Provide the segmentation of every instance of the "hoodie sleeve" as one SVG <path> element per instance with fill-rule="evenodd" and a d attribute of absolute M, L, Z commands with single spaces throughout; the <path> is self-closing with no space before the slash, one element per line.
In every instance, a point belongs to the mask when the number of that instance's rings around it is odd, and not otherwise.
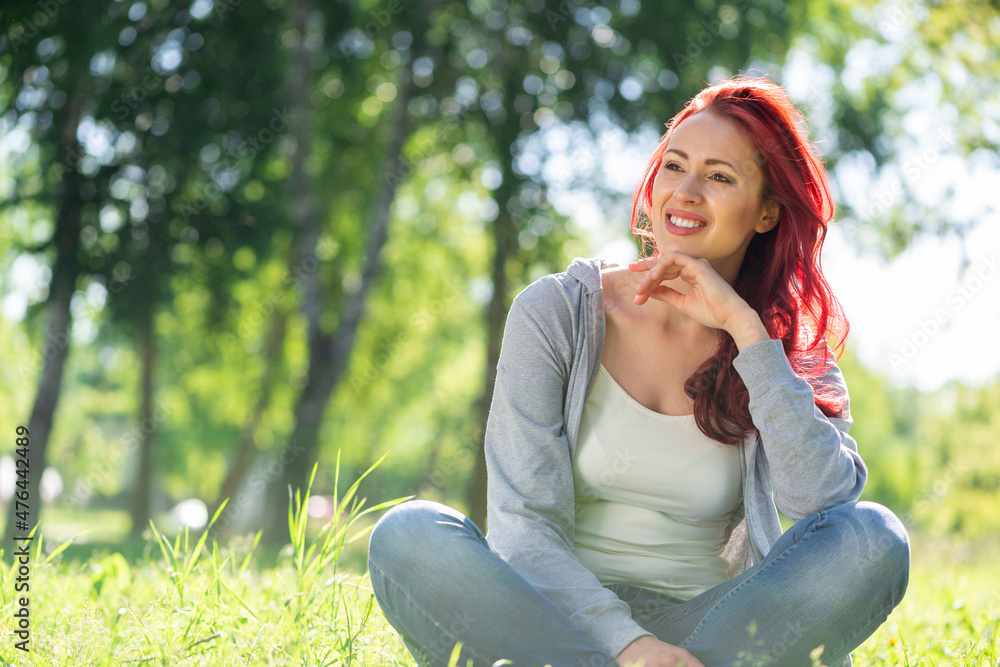
<path fill-rule="evenodd" d="M 848 433 L 853 421 L 847 405 L 840 417 L 826 417 L 815 404 L 812 385 L 794 372 L 785 354 L 780 340 L 773 339 L 746 346 L 732 362 L 749 391 L 749 410 L 757 428 L 772 480 L 775 505 L 790 519 L 797 520 L 836 505 L 856 501 L 860 496 L 867 478 L 867 469 L 858 452 L 857 443 Z M 833 388 L 847 396 L 847 388 L 839 368 L 831 360 L 817 384 Z"/>
<path fill-rule="evenodd" d="M 574 492 L 571 453 L 564 422 L 564 402 L 573 356 L 573 307 L 557 283 L 543 281 L 529 287 L 514 300 L 506 322 L 493 397 L 485 435 L 485 450 L 488 474 L 488 541 L 492 549 L 585 631 L 600 649 L 613 658 L 637 637 L 651 634 L 633 621 L 629 607 L 599 581 L 574 555 Z"/>

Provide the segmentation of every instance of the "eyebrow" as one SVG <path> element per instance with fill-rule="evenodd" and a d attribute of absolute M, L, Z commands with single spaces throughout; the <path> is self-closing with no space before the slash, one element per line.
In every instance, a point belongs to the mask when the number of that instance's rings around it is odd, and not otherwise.
<path fill-rule="evenodd" d="M 705 160 L 705 165 L 715 165 L 719 164 L 727 166 L 737 173 L 741 173 L 734 165 L 724 160 L 709 158 Z M 689 157 L 685 152 L 671 148 L 664 151 L 675 153 L 685 159 L 689 159 Z"/>

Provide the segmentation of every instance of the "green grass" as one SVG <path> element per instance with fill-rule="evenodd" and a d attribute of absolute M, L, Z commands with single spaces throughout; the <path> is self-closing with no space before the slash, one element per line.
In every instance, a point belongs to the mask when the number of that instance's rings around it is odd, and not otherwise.
<path fill-rule="evenodd" d="M 290 517 L 292 544 L 280 553 L 265 556 L 253 535 L 220 546 L 182 533 L 169 540 L 152 527 L 145 555 L 131 562 L 117 552 L 87 549 L 78 555 L 69 544 L 63 551 L 36 542 L 32 556 L 31 589 L 32 649 L 30 655 L 14 649 L 13 618 L 16 602 L 10 553 L 5 553 L 0 564 L 0 617 L 5 637 L 0 650 L 4 665 L 413 665 L 409 655 L 374 603 L 367 577 L 355 566 L 345 570 L 344 562 L 358 563 L 373 516 L 365 514 L 392 503 L 365 509 L 355 495 L 357 481 L 338 502 L 340 521 L 325 525 L 316 535 L 306 534 L 304 498 L 295 497 Z M 996 636 L 1000 622 L 1000 564 L 988 560 L 987 553 L 998 553 L 998 543 L 943 541 L 914 537 L 913 566 L 907 597 L 887 622 L 854 654 L 855 665 L 958 666 L 996 667 L 1000 662 Z"/>
<path fill-rule="evenodd" d="M 922 539 L 918 536 L 913 539 L 913 551 L 910 583 L 904 600 L 881 628 L 853 653 L 856 665 L 958 666 L 995 667 L 1000 663 L 1000 649 L 997 638 L 1000 622 L 1000 564 L 996 557 L 1000 546 L 996 540 L 967 542 L 956 539 Z"/>

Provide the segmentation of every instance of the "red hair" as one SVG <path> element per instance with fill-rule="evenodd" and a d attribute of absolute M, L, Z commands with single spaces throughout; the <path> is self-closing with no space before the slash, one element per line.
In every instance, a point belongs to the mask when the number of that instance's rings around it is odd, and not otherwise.
<path fill-rule="evenodd" d="M 820 254 L 834 209 L 826 172 L 807 137 L 805 120 L 780 86 L 767 79 L 740 76 L 706 87 L 671 120 L 634 193 L 631 225 L 634 233 L 643 238 L 644 253 L 658 254 L 646 211 L 651 211 L 653 182 L 673 131 L 688 117 L 705 110 L 735 123 L 756 147 L 764 182 L 761 201 L 773 200 L 781 204 L 779 223 L 767 232 L 753 235 L 733 288 L 759 314 L 771 338 L 780 340 L 794 372 L 812 384 L 816 404 L 826 416 L 842 416 L 848 406 L 843 388 L 820 384 L 819 379 L 830 367 L 828 339 L 832 339 L 839 360 L 850 325 L 821 270 Z M 685 393 L 695 400 L 694 414 L 700 430 L 713 439 L 728 444 L 737 444 L 744 432 L 756 430 L 749 412 L 749 393 L 732 363 L 739 352 L 731 336 L 719 329 L 720 344 L 717 353 L 698 368 L 685 383 Z"/>

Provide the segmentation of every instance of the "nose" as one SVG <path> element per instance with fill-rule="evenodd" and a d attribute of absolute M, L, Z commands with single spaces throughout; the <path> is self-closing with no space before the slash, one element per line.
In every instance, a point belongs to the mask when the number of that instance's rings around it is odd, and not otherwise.
<path fill-rule="evenodd" d="M 677 186 L 674 192 L 674 197 L 681 201 L 688 202 L 696 202 L 700 200 L 700 191 L 696 174 L 690 172 Z"/>

